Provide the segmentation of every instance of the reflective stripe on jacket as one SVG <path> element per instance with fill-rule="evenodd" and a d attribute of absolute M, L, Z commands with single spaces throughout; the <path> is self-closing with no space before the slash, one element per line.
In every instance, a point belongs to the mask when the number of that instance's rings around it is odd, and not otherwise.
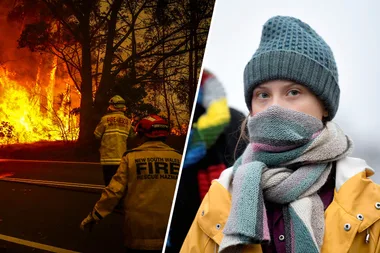
<path fill-rule="evenodd" d="M 118 165 L 124 153 L 127 149 L 127 139 L 129 135 L 131 128 L 131 123 L 130 119 L 125 116 L 123 112 L 112 112 L 102 117 L 100 122 L 95 129 L 94 134 L 97 139 L 101 139 L 100 154 L 100 163 L 103 165 Z"/>
<path fill-rule="evenodd" d="M 321 252 L 324 253 L 355 253 L 359 252 L 374 253 L 380 253 L 380 186 L 367 177 L 374 174 L 373 170 L 367 166 L 363 160 L 352 158 L 345 158 L 337 162 L 336 181 L 336 186 L 333 200 L 329 207 L 325 210 L 325 231 L 323 244 Z M 181 249 L 181 253 L 188 252 L 194 253 L 199 252 L 217 252 L 223 237 L 223 229 L 228 218 L 231 205 L 231 182 L 232 170 L 231 168 L 224 171 L 219 180 L 214 180 L 198 211 L 183 245 Z M 243 252 L 261 253 L 262 251 L 260 244 L 256 244 L 244 248 Z"/>
<path fill-rule="evenodd" d="M 178 175 L 182 155 L 162 142 L 156 141 L 148 141 L 138 147 L 127 152 L 123 157 L 119 169 L 103 192 L 101 198 L 95 206 L 96 213 L 103 217 L 109 214 L 117 204 L 122 197 L 125 214 L 124 230 L 125 236 L 125 245 L 129 248 L 141 250 L 160 250 L 162 249 L 173 197 Z"/>

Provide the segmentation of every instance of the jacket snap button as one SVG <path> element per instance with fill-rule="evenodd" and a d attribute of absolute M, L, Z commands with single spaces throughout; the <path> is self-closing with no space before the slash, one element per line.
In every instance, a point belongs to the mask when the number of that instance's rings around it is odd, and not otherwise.
<path fill-rule="evenodd" d="M 364 218 L 365 217 L 361 214 L 357 214 L 357 219 L 362 221 Z"/>
<path fill-rule="evenodd" d="M 348 223 L 347 222 L 344 226 L 344 230 L 347 231 L 349 231 L 351 229 L 351 225 Z"/>
<path fill-rule="evenodd" d="M 221 225 L 219 224 L 218 225 L 217 223 L 216 228 L 218 231 L 221 227 Z"/>
<path fill-rule="evenodd" d="M 204 216 L 205 213 L 204 210 L 201 212 L 201 216 Z"/>
<path fill-rule="evenodd" d="M 380 202 L 376 202 L 375 207 L 377 208 L 375 209 L 380 209 Z"/>
<path fill-rule="evenodd" d="M 284 241 L 285 237 L 284 235 L 280 235 L 279 238 L 280 241 Z"/>

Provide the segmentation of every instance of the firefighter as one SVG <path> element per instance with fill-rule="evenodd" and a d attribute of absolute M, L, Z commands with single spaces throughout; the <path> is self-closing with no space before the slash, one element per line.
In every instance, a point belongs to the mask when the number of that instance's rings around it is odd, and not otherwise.
<path fill-rule="evenodd" d="M 107 186 L 119 167 L 120 161 L 123 154 L 127 149 L 127 138 L 133 133 L 133 129 L 131 127 L 131 120 L 123 114 L 126 110 L 125 100 L 121 96 L 117 95 L 109 99 L 109 104 L 106 115 L 102 117 L 94 132 L 95 137 L 101 140 L 100 150 L 100 162 L 102 166 L 104 182 L 106 186 Z"/>
<path fill-rule="evenodd" d="M 125 245 L 127 248 L 127 252 L 161 252 L 163 244 L 178 175 L 182 155 L 164 143 L 169 133 L 168 125 L 166 121 L 157 115 L 150 115 L 140 120 L 136 127 L 137 137 L 142 144 L 135 148 L 126 152 L 122 158 L 120 166 L 108 186 L 104 189 L 100 199 L 90 213 L 81 223 L 80 229 L 91 228 L 107 215 L 111 213 L 121 199 L 123 204 L 125 217 L 124 228 Z"/>

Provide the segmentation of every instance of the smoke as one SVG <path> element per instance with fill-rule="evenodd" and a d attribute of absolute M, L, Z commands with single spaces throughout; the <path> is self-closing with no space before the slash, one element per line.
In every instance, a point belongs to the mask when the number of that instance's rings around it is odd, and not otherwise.
<path fill-rule="evenodd" d="M 1 0 L 0 3 L 0 67 L 5 68 L 7 72 L 13 73 L 11 75 L 13 80 L 17 81 L 21 81 L 27 83 L 34 82 L 36 76 L 38 64 L 38 54 L 32 54 L 29 50 L 25 48 L 21 49 L 18 48 L 18 43 L 17 41 L 22 31 L 22 24 L 15 22 L 9 22 L 7 18 L 8 14 L 11 9 L 13 5 L 13 1 L 7 0 Z"/>

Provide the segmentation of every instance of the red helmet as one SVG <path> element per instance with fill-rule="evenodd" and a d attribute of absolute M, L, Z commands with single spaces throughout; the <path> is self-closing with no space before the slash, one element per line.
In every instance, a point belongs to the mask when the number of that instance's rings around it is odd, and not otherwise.
<path fill-rule="evenodd" d="M 167 121 L 163 119 L 157 115 L 150 115 L 140 120 L 136 126 L 136 131 L 137 133 L 142 134 L 150 138 L 166 137 L 169 133 L 169 129 Z"/>

